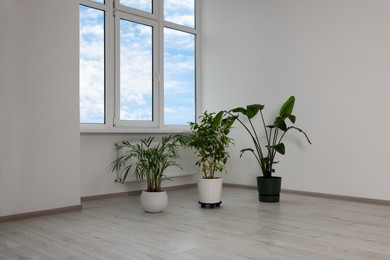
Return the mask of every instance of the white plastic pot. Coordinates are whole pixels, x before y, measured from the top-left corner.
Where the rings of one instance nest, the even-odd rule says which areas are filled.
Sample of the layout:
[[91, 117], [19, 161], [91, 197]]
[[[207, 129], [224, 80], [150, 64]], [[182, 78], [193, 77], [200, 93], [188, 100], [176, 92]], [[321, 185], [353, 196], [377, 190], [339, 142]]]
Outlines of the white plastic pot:
[[140, 203], [144, 210], [147, 212], [155, 213], [163, 211], [167, 205], [168, 201], [168, 199], [166, 191], [156, 192], [152, 192], [142, 191], [142, 193], [140, 197]]
[[217, 203], [221, 202], [221, 198], [222, 188], [223, 178], [219, 178], [215, 179], [199, 179], [198, 182], [198, 191], [200, 200], [199, 201], [206, 204]]

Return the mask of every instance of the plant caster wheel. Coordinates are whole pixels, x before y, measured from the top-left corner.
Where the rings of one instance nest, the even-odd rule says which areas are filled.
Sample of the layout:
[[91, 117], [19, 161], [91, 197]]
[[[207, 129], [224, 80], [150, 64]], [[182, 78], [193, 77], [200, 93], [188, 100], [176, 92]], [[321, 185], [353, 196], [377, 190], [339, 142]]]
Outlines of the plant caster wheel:
[[205, 203], [198, 201], [198, 202], [201, 206], [201, 208], [203, 208], [210, 207], [208, 208], [220, 207], [220, 206], [222, 202], [222, 201], [215, 203]]

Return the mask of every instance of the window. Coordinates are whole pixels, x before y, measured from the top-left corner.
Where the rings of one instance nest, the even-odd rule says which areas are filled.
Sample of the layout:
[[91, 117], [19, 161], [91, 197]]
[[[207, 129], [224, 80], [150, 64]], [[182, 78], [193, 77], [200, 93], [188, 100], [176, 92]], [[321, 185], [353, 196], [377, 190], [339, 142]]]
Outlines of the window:
[[105, 124], [105, 39], [105, 12], [102, 10], [86, 6], [80, 5], [80, 86], [80, 121], [84, 123], [96, 123]]
[[186, 124], [189, 119], [195, 119], [195, 36], [192, 34], [168, 28], [164, 28], [164, 87], [164, 99], [165, 103], [164, 112], [165, 124]]
[[196, 120], [197, 73], [198, 55], [196, 50], [199, 44], [198, 29], [196, 21], [197, 0], [80, 0], [80, 118], [81, 128], [83, 132], [118, 131], [169, 131], [188, 127], [188, 122]]
[[195, 28], [195, 4], [193, 0], [164, 0], [164, 20], [167, 21], [192, 28]]
[[119, 24], [119, 61], [119, 75], [120, 80], [118, 92], [120, 101], [118, 109], [119, 113], [118, 120], [136, 120], [153, 121], [153, 79], [154, 71], [153, 66], [155, 63], [153, 57], [155, 57], [153, 47], [153, 42], [154, 26], [132, 21], [120, 17]]

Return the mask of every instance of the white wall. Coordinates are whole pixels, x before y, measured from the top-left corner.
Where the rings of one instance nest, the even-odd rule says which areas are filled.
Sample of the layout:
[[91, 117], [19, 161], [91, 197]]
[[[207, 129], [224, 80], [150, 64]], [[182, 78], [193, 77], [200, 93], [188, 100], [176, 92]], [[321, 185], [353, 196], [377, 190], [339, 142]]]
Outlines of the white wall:
[[[114, 182], [115, 176], [107, 167], [114, 157], [113, 144], [123, 139], [137, 137], [137, 135], [107, 134], [80, 134], [79, 129], [78, 93], [79, 81], [79, 49], [78, 42], [79, 26], [78, 22], [79, 8], [78, 1], [72, 0], [51, 1], [47, 0], [6, 0], [1, 2], [0, 15], [0, 192], [0, 216], [79, 205], [81, 196], [89, 196], [143, 189], [146, 183], [131, 183], [122, 185]], [[165, 181], [163, 187], [195, 183], [196, 175], [176, 178], [173, 182]]]
[[[390, 123], [387, 118], [390, 77], [390, 2], [381, 0], [272, 0], [208, 0], [202, 2], [201, 10], [202, 32], [202, 81], [204, 109], [217, 110], [252, 103], [266, 103], [266, 113], [271, 117], [288, 96], [295, 95], [297, 99], [295, 109], [298, 125], [307, 131], [313, 142], [312, 146], [307, 145], [297, 134], [287, 140], [287, 155], [282, 158], [277, 168], [277, 174], [283, 177], [283, 188], [289, 189], [390, 200], [388, 154]], [[242, 160], [238, 158], [239, 149], [249, 143], [241, 128], [234, 130], [237, 146], [231, 149], [232, 157], [225, 180], [232, 183], [254, 185], [258, 169], [252, 157], [246, 156]]]
[[[293, 0], [240, 0], [202, 0], [202, 78], [204, 109], [212, 110], [223, 109], [255, 102], [265, 103], [271, 115], [290, 94], [297, 97], [296, 111], [298, 125], [308, 131], [314, 146], [305, 145], [303, 139], [289, 138], [287, 145], [287, 153], [276, 170], [283, 178], [283, 188], [390, 200], [388, 167], [386, 162], [390, 123], [386, 119], [390, 61], [390, 5], [388, 1], [374, 0]], [[93, 135], [83, 134], [80, 141], [78, 110], [78, 3], [74, 0], [2, 0], [0, 12], [0, 216], [78, 205], [82, 196], [96, 195], [138, 189], [137, 184], [121, 185], [113, 182], [114, 177], [106, 168], [113, 157], [112, 144], [128, 136], [112, 134]], [[241, 144], [249, 141], [239, 128], [234, 130], [236, 142], [225, 180], [231, 183], [254, 185], [258, 169], [251, 157], [237, 158]], [[166, 182], [165, 186], [193, 183], [195, 176], [178, 178], [174, 183]]]
[[78, 5], [76, 1], [64, 0], [53, 1], [49, 0], [2, 0], [0, 11], [0, 216], [79, 205], [80, 201], [80, 146], [78, 108]]

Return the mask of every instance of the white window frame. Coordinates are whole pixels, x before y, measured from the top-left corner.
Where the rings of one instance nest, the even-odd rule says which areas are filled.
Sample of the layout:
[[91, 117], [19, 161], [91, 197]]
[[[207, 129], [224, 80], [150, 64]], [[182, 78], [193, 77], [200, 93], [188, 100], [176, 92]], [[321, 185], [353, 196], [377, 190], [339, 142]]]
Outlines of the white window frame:
[[159, 57], [158, 53], [159, 49], [158, 25], [157, 21], [148, 19], [130, 14], [117, 11], [115, 18], [115, 31], [118, 32], [120, 31], [120, 21], [121, 19], [153, 27], [152, 28], [153, 46], [153, 55], [152, 68], [153, 72], [152, 87], [152, 95], [153, 99], [152, 106], [153, 121], [131, 120], [120, 120], [120, 90], [121, 92], [119, 81], [120, 83], [120, 34], [118, 33], [115, 34], [115, 68], [119, 68], [115, 70], [115, 82], [118, 82], [115, 86], [115, 97], [114, 126], [139, 127], [152, 127], [156, 128], [159, 124], [159, 119], [157, 115], [159, 106], [159, 95], [158, 91], [160, 83], [158, 79], [159, 71]]
[[[80, 133], [167, 133], [189, 131], [189, 125], [164, 125], [164, 35], [164, 27], [190, 33], [195, 35], [195, 121], [200, 112], [201, 107], [200, 96], [200, 28], [199, 18], [200, 0], [195, 0], [195, 28], [188, 27], [169, 22], [163, 20], [163, 12], [158, 10], [163, 10], [163, 0], [153, 0], [153, 13], [151, 14], [121, 5], [119, 0], [105, 0], [106, 4], [102, 4], [89, 0], [79, 0], [79, 4], [105, 11], [105, 120], [105, 124], [94, 124], [80, 123]], [[119, 33], [115, 35], [115, 31], [119, 29], [119, 22], [121, 18], [143, 24], [155, 26], [153, 31], [154, 37], [157, 37], [153, 46], [154, 56], [153, 67], [154, 71], [153, 88], [153, 113], [154, 121], [144, 121], [130, 120], [132, 121], [118, 120], [120, 103], [119, 96], [119, 79], [120, 74], [119, 65], [119, 45]]]

